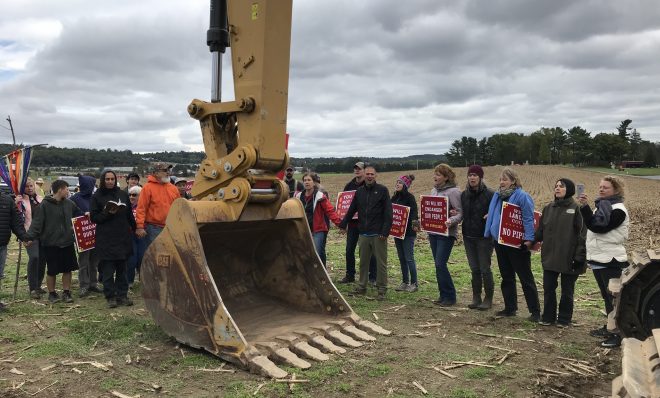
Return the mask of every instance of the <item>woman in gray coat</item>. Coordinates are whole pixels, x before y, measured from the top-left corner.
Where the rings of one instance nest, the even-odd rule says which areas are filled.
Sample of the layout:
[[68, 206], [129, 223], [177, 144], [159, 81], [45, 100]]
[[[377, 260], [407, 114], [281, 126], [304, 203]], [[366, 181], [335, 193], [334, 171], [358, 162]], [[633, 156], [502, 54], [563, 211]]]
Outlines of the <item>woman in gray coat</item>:
[[[570, 179], [562, 178], [556, 182], [554, 190], [555, 199], [544, 208], [535, 237], [535, 241], [542, 242], [541, 257], [543, 270], [544, 308], [540, 324], [546, 326], [552, 325], [556, 323], [558, 327], [568, 327], [572, 319], [575, 284], [579, 275], [585, 273], [586, 267], [586, 258], [585, 241], [587, 229], [579, 209], [579, 205], [574, 201], [575, 185]], [[556, 292], [560, 275], [561, 277], [561, 295], [558, 315]]]

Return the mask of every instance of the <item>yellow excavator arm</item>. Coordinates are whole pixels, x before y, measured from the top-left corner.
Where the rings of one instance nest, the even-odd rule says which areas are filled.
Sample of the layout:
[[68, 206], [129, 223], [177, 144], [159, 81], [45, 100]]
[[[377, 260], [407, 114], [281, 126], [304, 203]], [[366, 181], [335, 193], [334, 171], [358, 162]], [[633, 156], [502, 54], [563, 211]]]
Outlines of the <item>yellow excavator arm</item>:
[[[367, 333], [390, 334], [387, 330], [357, 316], [332, 283], [315, 250], [303, 206], [297, 199], [288, 199], [288, 187], [275, 176], [288, 162], [285, 143], [292, 1], [288, 0], [211, 0], [211, 26], [207, 38], [213, 57], [212, 102], [193, 100], [188, 109], [190, 115], [200, 121], [206, 154], [196, 177], [192, 192], [196, 200], [177, 199], [170, 209], [164, 230], [147, 249], [141, 267], [142, 294], [147, 308], [160, 328], [180, 342], [200, 348], [251, 371], [273, 377], [283, 377], [288, 374], [275, 364], [285, 364], [303, 369], [311, 366], [310, 361], [328, 360], [329, 354], [345, 352], [345, 347], [356, 347], [375, 339]], [[236, 101], [220, 102], [221, 54], [230, 43]]]

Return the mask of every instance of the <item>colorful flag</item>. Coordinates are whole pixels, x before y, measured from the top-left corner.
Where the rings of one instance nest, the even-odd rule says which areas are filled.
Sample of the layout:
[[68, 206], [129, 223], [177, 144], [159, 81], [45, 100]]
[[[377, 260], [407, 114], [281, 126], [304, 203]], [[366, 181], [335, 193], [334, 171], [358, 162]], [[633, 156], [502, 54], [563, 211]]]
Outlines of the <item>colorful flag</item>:
[[14, 151], [3, 157], [0, 161], [0, 176], [4, 181], [12, 190], [14, 194], [20, 194], [23, 192], [28, 176], [29, 168], [31, 160], [32, 151], [32, 147], [25, 147]]

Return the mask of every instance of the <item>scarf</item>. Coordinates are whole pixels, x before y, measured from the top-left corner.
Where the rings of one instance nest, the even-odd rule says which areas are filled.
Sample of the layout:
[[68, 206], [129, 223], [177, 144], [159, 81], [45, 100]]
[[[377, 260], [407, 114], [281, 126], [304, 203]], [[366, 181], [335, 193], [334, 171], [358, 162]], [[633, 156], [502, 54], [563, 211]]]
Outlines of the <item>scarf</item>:
[[615, 195], [605, 198], [599, 198], [595, 200], [596, 210], [592, 217], [592, 226], [604, 227], [609, 225], [611, 215], [612, 211], [612, 205], [618, 203], [623, 203], [623, 198], [619, 195]]
[[439, 185], [434, 185], [435, 189], [439, 192], [450, 188], [456, 187], [456, 184], [449, 183], [445, 183], [445, 184], [438, 186]]
[[507, 200], [513, 193], [517, 188], [518, 187], [508, 187], [510, 188], [502, 189], [500, 187], [499, 194], [500, 198], [503, 200]]

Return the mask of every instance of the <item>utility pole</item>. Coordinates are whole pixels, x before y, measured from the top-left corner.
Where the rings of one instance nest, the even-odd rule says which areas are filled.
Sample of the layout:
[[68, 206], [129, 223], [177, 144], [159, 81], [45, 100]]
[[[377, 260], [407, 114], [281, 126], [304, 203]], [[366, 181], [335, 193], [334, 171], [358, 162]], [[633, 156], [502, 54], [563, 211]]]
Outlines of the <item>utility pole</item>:
[[16, 146], [16, 143], [15, 136], [11, 119], [9, 115], [8, 116], [6, 119], [9, 123], [10, 128], [12, 135], [13, 145]]

